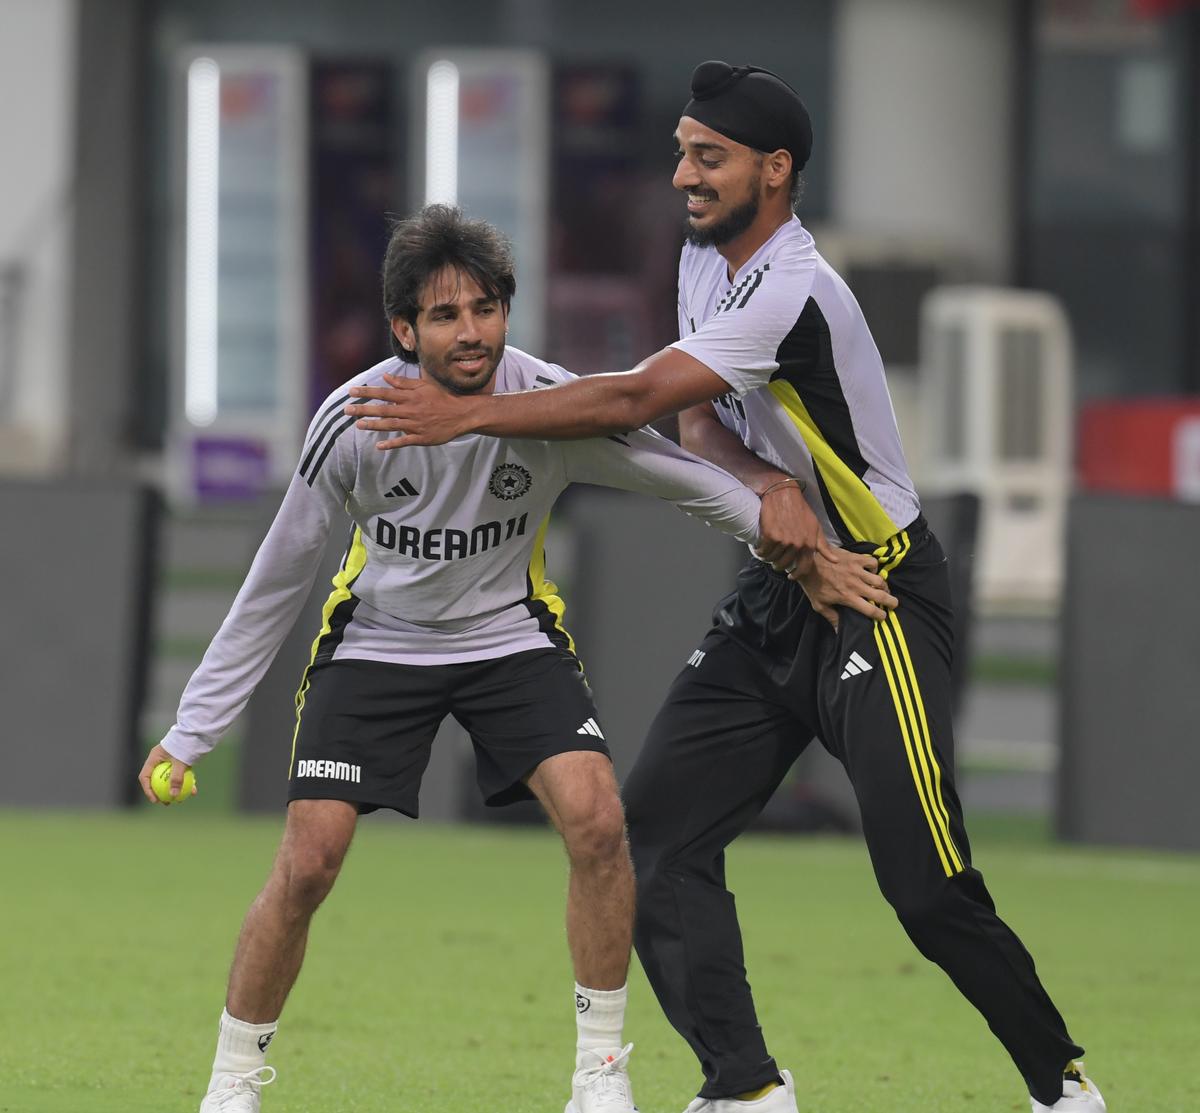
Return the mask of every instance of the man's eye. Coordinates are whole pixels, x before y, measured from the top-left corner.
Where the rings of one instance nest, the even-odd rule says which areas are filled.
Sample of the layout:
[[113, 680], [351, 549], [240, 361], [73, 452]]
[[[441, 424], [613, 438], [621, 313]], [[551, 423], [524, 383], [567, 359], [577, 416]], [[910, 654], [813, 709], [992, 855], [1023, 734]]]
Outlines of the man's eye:
[[493, 315], [496, 311], [496, 306], [488, 305], [480, 308], [478, 312], [482, 315], [487, 316]]
[[717, 168], [721, 165], [719, 161], [715, 161], [710, 159], [702, 159], [700, 161], [702, 166], [708, 169], [713, 169]]
[[676, 149], [674, 152], [674, 157], [677, 161], [682, 159], [684, 156], [684, 152], [680, 149]]

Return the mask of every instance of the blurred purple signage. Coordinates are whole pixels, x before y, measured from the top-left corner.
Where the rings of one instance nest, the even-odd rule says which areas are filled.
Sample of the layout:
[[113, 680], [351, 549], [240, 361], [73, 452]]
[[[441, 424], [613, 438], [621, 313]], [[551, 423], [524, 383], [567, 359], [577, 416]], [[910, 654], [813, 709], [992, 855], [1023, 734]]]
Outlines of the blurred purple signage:
[[192, 487], [200, 502], [214, 502], [250, 499], [262, 493], [269, 481], [269, 449], [265, 442], [250, 437], [199, 437], [192, 443]]

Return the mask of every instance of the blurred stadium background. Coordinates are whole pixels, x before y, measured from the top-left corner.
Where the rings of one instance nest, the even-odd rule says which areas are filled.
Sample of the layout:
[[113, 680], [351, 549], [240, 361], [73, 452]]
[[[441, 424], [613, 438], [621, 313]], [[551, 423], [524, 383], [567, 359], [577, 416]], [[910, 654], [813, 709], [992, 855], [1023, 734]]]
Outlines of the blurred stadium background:
[[[1116, 1075], [1123, 1108], [1200, 1109], [1196, 1083], [1172, 1076], [1169, 1100], [1143, 1076], [1195, 1051], [1199, 978], [1181, 939], [1198, 925], [1200, 638], [1193, 554], [1200, 545], [1200, 4], [1186, 0], [794, 0], [732, 7], [704, 0], [399, 4], [369, 0], [0, 0], [0, 569], [8, 594], [0, 660], [0, 851], [10, 865], [0, 1019], [25, 1040], [0, 1047], [0, 1110], [186, 1109], [204, 1071], [232, 935], [278, 830], [294, 690], [316, 623], [304, 618], [233, 735], [197, 771], [203, 794], [184, 816], [135, 804], [133, 773], [172, 720], [178, 696], [232, 598], [293, 466], [312, 404], [387, 351], [377, 278], [388, 220], [429, 200], [454, 200], [512, 235], [519, 263], [512, 342], [580, 373], [625, 369], [672, 339], [682, 208], [670, 185], [673, 131], [694, 64], [711, 56], [774, 68], [801, 90], [817, 131], [800, 214], [861, 300], [882, 352], [911, 464], [950, 555], [961, 606], [958, 770], [969, 821], [1007, 899], [1032, 891], [1014, 919], [1063, 966], [1075, 1028], [1106, 1034], [1101, 1082]], [[577, 489], [556, 514], [547, 555], [624, 773], [665, 686], [691, 650], [742, 554], [693, 523], [633, 497]], [[842, 771], [813, 747], [764, 815], [763, 827], [819, 839], [764, 837], [745, 851], [748, 879], [788, 889], [779, 905], [760, 901], [763, 983], [834, 863], [849, 860], [870, 888]], [[528, 812], [485, 816], [474, 801], [468, 744], [453, 723], [440, 736], [421, 806], [442, 827], [414, 836], [382, 817], [371, 820], [376, 859], [428, 855], [470, 891], [486, 846], [506, 848], [522, 870], [537, 831], [494, 830], [488, 842], [449, 824], [536, 823]], [[875, 1073], [881, 1109], [1001, 1109], [987, 1095], [1013, 1083], [982, 1036], [949, 1065], [953, 1094], [906, 1086], [926, 1068], [903, 1056]], [[839, 986], [813, 988], [801, 1001], [772, 981], [766, 1010], [810, 1060], [816, 1109], [845, 1108], [846, 1046], [811, 1023]], [[137, 1010], [134, 1030], [187, 1061], [176, 1090], [110, 1105], [136, 1047], [113, 1075], [100, 1030]], [[169, 995], [174, 1038], [155, 1037], [149, 986], [129, 997], [106, 948], [80, 946], [79, 937], [106, 938], [170, 975], [194, 969], [204, 991]], [[872, 992], [917, 1001], [899, 931], [867, 892], [882, 938]], [[663, 1109], [690, 1092], [683, 1048], [644, 1005], [664, 1074]], [[353, 1092], [337, 1109], [472, 1109], [474, 1099], [427, 1091], [421, 1098]], [[66, 954], [98, 996], [78, 1019], [27, 1017], [73, 995], [55, 980]], [[51, 1083], [63, 1029], [95, 1048], [93, 1065]], [[848, 1031], [911, 1032], [873, 1001], [866, 1013], [838, 997]], [[212, 854], [232, 856], [244, 836], [255, 865], [234, 887], [196, 863]], [[1091, 1000], [1083, 943], [1093, 971], [1129, 962], [1129, 995], [1111, 986]], [[454, 973], [460, 939], [450, 927], [426, 940]], [[470, 918], [458, 904], [429, 900], [428, 914]], [[847, 925], [830, 896], [829, 948]], [[146, 900], [146, 880], [188, 899]], [[372, 886], [360, 878], [362, 916], [371, 916]], [[270, 1108], [309, 1109], [295, 1092]], [[544, 907], [557, 929], [554, 877]], [[48, 918], [77, 930], [41, 934]]]

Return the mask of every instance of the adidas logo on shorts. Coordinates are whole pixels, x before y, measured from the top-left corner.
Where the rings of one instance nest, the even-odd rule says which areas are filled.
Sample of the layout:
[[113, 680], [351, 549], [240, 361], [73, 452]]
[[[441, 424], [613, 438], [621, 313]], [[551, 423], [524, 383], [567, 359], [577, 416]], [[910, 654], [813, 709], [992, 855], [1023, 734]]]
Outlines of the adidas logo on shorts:
[[590, 718], [575, 732], [578, 734], [589, 734], [604, 741], [604, 736], [594, 718]]

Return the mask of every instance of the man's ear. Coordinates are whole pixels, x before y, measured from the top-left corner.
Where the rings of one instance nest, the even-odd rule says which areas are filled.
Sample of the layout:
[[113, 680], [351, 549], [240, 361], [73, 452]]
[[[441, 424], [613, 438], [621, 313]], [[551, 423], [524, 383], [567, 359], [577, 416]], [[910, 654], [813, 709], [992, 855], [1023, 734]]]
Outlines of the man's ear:
[[791, 154], [785, 149], [781, 149], [766, 155], [764, 161], [764, 168], [766, 180], [769, 185], [775, 188], [782, 186], [790, 179], [793, 165]]
[[416, 345], [415, 331], [410, 323], [402, 317], [393, 317], [390, 322], [392, 331], [394, 335], [404, 349], [411, 352], [415, 351]]

